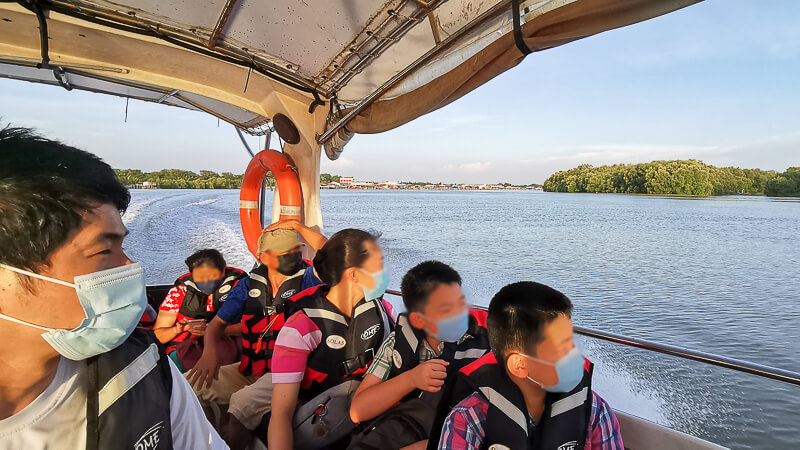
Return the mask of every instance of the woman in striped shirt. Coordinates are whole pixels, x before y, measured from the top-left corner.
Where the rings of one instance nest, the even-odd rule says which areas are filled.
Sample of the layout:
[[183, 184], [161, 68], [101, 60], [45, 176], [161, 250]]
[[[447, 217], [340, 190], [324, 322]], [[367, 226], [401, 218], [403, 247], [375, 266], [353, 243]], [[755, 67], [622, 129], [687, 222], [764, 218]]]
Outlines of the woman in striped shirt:
[[[394, 313], [388, 303], [381, 299], [388, 283], [388, 277], [384, 269], [383, 254], [375, 236], [362, 230], [346, 229], [333, 235], [314, 257], [314, 266], [324, 285], [304, 291], [291, 299], [291, 304], [287, 304], [287, 316], [296, 310], [287, 321], [277, 337], [272, 363], [272, 380], [274, 387], [268, 437], [270, 449], [290, 449], [295, 445], [300, 445], [299, 436], [293, 436], [292, 420], [298, 401], [305, 403], [312, 398], [349, 380], [360, 380], [384, 338], [393, 329]], [[329, 413], [327, 419], [338, 416], [349, 417], [346, 408], [343, 414]], [[341, 424], [334, 432], [339, 433], [350, 424]]]

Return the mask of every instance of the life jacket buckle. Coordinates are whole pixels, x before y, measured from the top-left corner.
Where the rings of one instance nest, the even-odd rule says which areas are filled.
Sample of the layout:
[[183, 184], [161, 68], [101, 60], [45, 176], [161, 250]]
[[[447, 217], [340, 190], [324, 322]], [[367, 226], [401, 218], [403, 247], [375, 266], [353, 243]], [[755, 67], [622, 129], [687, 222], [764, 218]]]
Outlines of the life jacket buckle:
[[375, 351], [374, 348], [368, 348], [368, 349], [356, 356], [342, 362], [342, 367], [345, 376], [349, 376], [358, 370], [366, 366], [370, 362], [374, 360]]

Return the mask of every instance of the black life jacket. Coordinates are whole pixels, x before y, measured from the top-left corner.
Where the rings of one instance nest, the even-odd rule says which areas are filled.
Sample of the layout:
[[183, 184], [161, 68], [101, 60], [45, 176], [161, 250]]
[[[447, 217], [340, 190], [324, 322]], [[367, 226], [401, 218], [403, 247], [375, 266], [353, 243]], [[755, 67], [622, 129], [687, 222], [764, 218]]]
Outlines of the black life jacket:
[[304, 262], [302, 269], [285, 280], [281, 285], [277, 293], [273, 295], [265, 264], [260, 265], [250, 273], [248, 298], [245, 302], [242, 319], [242, 357], [239, 369], [243, 373], [259, 377], [271, 369], [271, 360], [274, 348], [275, 340], [284, 323], [284, 305], [289, 298], [301, 291], [305, 269], [310, 266]]
[[[483, 356], [490, 348], [486, 326], [487, 311], [470, 308], [469, 315], [469, 323], [467, 333], [470, 337], [459, 343], [451, 343], [445, 342], [440, 358], [450, 363], [447, 369], [448, 378], [452, 377], [461, 368]], [[420, 362], [419, 356], [424, 345], [425, 331], [416, 329], [409, 323], [407, 312], [398, 316], [397, 325], [395, 329], [395, 341], [390, 372], [390, 379], [417, 366]], [[419, 397], [422, 391], [416, 389], [406, 396], [404, 400]]]
[[179, 311], [184, 316], [194, 319], [205, 319], [207, 322], [211, 320], [227, 298], [230, 291], [237, 281], [247, 275], [242, 270], [230, 267], [226, 267], [222, 283], [211, 295], [213, 295], [212, 304], [212, 311], [207, 311], [207, 302], [209, 294], [206, 294], [200, 291], [194, 281], [191, 273], [184, 274], [175, 281], [175, 286], [185, 286], [186, 292]]
[[322, 339], [317, 348], [309, 354], [306, 371], [298, 398], [304, 403], [326, 390], [348, 379], [361, 378], [384, 340], [393, 329], [394, 325], [380, 298], [369, 301], [362, 299], [354, 307], [350, 318], [344, 316], [326, 297], [330, 287], [326, 285], [321, 285], [305, 291], [292, 299], [291, 305], [287, 305], [287, 316], [294, 312], [302, 310], [309, 319], [313, 321], [322, 332]]
[[557, 450], [579, 450], [584, 448], [587, 437], [593, 400], [591, 385], [593, 366], [587, 359], [584, 368], [584, 377], [575, 389], [567, 393], [547, 393], [545, 400], [545, 409], [539, 422], [533, 424], [529, 416], [523, 396], [519, 389], [509, 378], [502, 365], [498, 363], [493, 353], [488, 353], [483, 357], [461, 369], [454, 383], [468, 387], [465, 391], [478, 392], [489, 401], [489, 405], [482, 449], [495, 448]]
[[164, 348], [151, 331], [136, 329], [126, 341], [118, 347], [108, 352], [91, 358], [87, 362], [88, 372], [87, 406], [87, 450], [112, 449], [124, 449], [169, 450], [173, 449], [170, 415], [170, 403], [172, 392], [172, 374]]

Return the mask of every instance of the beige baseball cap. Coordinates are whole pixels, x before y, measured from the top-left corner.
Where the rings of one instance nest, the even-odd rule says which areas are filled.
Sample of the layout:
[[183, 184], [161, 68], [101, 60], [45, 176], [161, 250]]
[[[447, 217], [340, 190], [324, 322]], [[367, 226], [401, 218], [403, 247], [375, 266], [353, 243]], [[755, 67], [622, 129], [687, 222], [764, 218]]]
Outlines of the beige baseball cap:
[[295, 230], [278, 229], [271, 231], [263, 231], [258, 241], [258, 251], [261, 253], [271, 250], [278, 253], [282, 253], [302, 245], [299, 234]]

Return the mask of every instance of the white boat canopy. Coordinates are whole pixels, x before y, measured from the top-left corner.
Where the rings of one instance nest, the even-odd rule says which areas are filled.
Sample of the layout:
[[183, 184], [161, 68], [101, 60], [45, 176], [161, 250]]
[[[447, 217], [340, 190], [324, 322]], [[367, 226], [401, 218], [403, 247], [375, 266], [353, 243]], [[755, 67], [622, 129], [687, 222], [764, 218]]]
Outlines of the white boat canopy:
[[[266, 120], [271, 112], [254, 104], [263, 102], [260, 76], [273, 82], [277, 91], [293, 90], [310, 105], [315, 98], [325, 102], [335, 98], [346, 112], [366, 99], [374, 102], [352, 117], [347, 128], [355, 133], [376, 133], [391, 129], [451, 102], [522, 61], [524, 54], [515, 46], [512, 1], [462, 0], [394, 0], [389, 2], [370, 0], [265, 1], [245, 0], [127, 0], [19, 2], [30, 10], [7, 4], [0, 13], [0, 71], [6, 77], [57, 83], [54, 76], [11, 66], [41, 63], [39, 31], [35, 13], [37, 5], [47, 17], [50, 64], [64, 69], [64, 83], [75, 87], [103, 91], [208, 111], [257, 134], [258, 115]], [[698, 0], [552, 0], [519, 2], [521, 30], [525, 46], [534, 51], [555, 47], [593, 34], [639, 22], [693, 4]], [[116, 79], [122, 87], [111, 88]], [[208, 92], [208, 88], [229, 92]]]
[[271, 131], [271, 119], [278, 113], [288, 116], [299, 129], [300, 141], [285, 148], [299, 167], [304, 191], [315, 186], [322, 143], [329, 158], [336, 159], [353, 133], [377, 133], [392, 129], [446, 105], [521, 62], [527, 54], [656, 17], [699, 2], [695, 0], [323, 0], [264, 1], [248, 0], [21, 0], [17, 3], [0, 2], [0, 76], [59, 85], [206, 111], [250, 133], [261, 134]]

